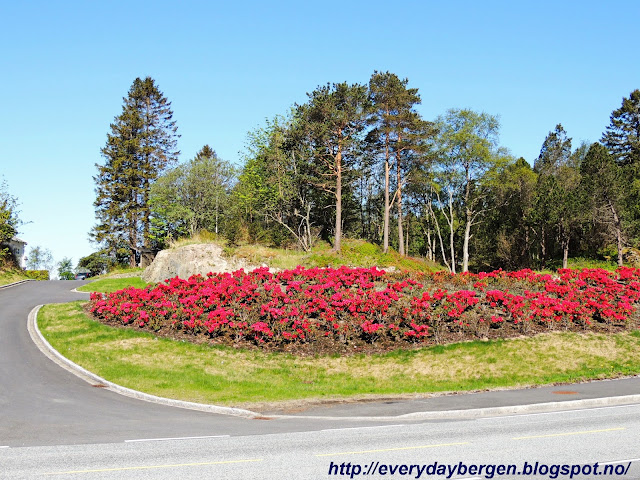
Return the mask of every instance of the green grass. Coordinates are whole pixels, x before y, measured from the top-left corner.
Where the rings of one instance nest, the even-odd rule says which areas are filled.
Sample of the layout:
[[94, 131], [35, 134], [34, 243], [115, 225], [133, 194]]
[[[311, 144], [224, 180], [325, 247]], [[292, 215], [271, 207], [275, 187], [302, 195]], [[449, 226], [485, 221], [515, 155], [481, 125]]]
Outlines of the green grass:
[[[618, 263], [609, 261], [579, 257], [568, 258], [568, 268], [575, 269], [583, 269], [587, 268], [592, 269], [598, 268], [610, 271], [615, 271]], [[559, 260], [557, 261], [550, 262], [549, 267], [555, 271], [556, 270], [562, 267], [562, 262]]]
[[0, 285], [5, 285], [23, 280], [29, 279], [28, 275], [25, 275], [24, 271], [17, 269], [8, 269], [0, 271]]
[[149, 284], [139, 277], [126, 277], [124, 278], [101, 278], [80, 287], [76, 290], [84, 292], [96, 292], [109, 293], [129, 287], [142, 288]]
[[568, 382], [640, 373], [640, 336], [637, 332], [612, 335], [556, 333], [527, 338], [493, 341], [479, 341], [413, 350], [401, 350], [381, 355], [330, 356], [297, 358], [286, 354], [199, 345], [159, 338], [141, 331], [108, 327], [88, 318], [83, 312], [81, 303], [44, 306], [39, 316], [39, 325], [47, 340], [64, 355], [85, 368], [115, 383], [156, 395], [184, 400], [252, 408], [255, 404], [305, 399], [331, 399], [349, 397], [390, 396], [432, 392], [473, 390]]
[[111, 277], [115, 275], [141, 275], [145, 268], [131, 267], [118, 267], [111, 270], [106, 274], [97, 276], [98, 279], [103, 278], [107, 278]]
[[258, 245], [247, 245], [236, 247], [224, 247], [225, 256], [245, 259], [249, 263], [255, 265], [264, 263], [272, 267], [284, 269], [290, 269], [300, 265], [307, 267], [338, 267], [344, 265], [367, 268], [374, 266], [382, 268], [392, 267], [413, 272], [434, 272], [443, 269], [439, 265], [421, 258], [403, 257], [391, 249], [387, 254], [382, 253], [382, 248], [362, 240], [352, 239], [343, 239], [341, 254], [334, 252], [329, 244], [320, 241], [309, 253], [296, 250], [277, 249]]

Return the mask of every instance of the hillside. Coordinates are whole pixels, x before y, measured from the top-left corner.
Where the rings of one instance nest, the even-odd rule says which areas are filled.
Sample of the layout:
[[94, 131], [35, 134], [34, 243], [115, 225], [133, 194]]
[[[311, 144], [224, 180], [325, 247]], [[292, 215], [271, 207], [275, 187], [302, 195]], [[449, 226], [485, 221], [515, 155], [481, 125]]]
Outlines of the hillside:
[[274, 269], [284, 269], [293, 268], [299, 265], [307, 267], [337, 267], [343, 265], [355, 267], [370, 267], [375, 266], [380, 268], [404, 270], [412, 272], [433, 272], [443, 269], [439, 265], [420, 258], [403, 257], [393, 251], [383, 255], [380, 247], [361, 240], [344, 240], [341, 254], [334, 253], [327, 243], [320, 244], [308, 253], [294, 250], [276, 249], [258, 245], [247, 245], [235, 247], [226, 247], [217, 242], [198, 243], [198, 238], [177, 243], [173, 248], [161, 251], [150, 266], [145, 271], [142, 276], [145, 281], [157, 283], [176, 276], [187, 278], [194, 274], [205, 275], [210, 272], [227, 272], [241, 269], [250, 270], [262, 266], [267, 266]]

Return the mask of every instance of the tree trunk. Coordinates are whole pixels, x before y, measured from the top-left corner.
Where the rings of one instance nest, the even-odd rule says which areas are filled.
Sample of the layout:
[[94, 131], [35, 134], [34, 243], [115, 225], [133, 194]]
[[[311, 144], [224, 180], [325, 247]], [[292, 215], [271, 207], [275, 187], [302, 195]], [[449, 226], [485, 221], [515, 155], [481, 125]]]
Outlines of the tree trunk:
[[470, 170], [468, 166], [466, 169], [465, 201], [465, 230], [463, 242], [463, 259], [462, 272], [468, 272], [469, 254], [469, 244], [472, 219], [472, 213], [470, 206], [470, 187], [471, 189]]
[[468, 272], [469, 256], [469, 245], [471, 225], [471, 217], [469, 209], [467, 209], [464, 238], [463, 245], [463, 261], [462, 272]]
[[341, 243], [342, 221], [341, 209], [342, 201], [341, 195], [342, 169], [341, 163], [342, 157], [341, 145], [339, 145], [335, 160], [336, 162], [336, 211], [335, 232], [334, 251], [340, 253], [341, 251]]
[[396, 157], [397, 181], [397, 196], [398, 218], [398, 237], [399, 253], [402, 257], [406, 255], [404, 243], [403, 221], [402, 202], [402, 183], [401, 166], [399, 152]]
[[[437, 236], [439, 241], [442, 258], [445, 265], [449, 270], [452, 270], [447, 260], [447, 257], [445, 253], [445, 249], [440, 227], [434, 212], [431, 204], [429, 202], [428, 206], [429, 212], [434, 222], [436, 229]], [[433, 261], [436, 257], [435, 252], [435, 238], [434, 240], [434, 246]]]
[[[389, 248], [389, 232], [390, 216], [389, 193], [389, 189], [390, 175], [389, 170], [390, 170], [388, 157], [385, 161], [385, 176], [384, 209], [383, 232], [383, 253], [387, 253]], [[387, 148], [387, 157], [388, 155], [388, 146]]]
[[623, 251], [622, 230], [621, 221], [612, 203], [608, 203], [610, 208], [614, 219], [614, 227], [616, 232], [617, 248], [617, 265], [621, 267], [623, 264]]
[[543, 225], [541, 228], [541, 238], [540, 242], [541, 254], [541, 268], [544, 269], [546, 265], [546, 241], [545, 229]]
[[408, 255], [409, 253], [409, 238], [411, 222], [410, 221], [411, 216], [408, 216], [407, 219], [407, 230], [405, 238], [405, 254]]
[[569, 239], [567, 238], [563, 238], [562, 244], [563, 250], [563, 257], [562, 268], [568, 268], [568, 263], [569, 243]]
[[449, 222], [450, 236], [450, 247], [451, 263], [450, 270], [451, 268], [451, 273], [456, 274], [455, 250], [454, 239], [454, 235], [453, 214], [454, 216], [453, 207], [453, 193], [451, 188], [448, 193], [449, 197], [448, 204], [449, 202], [449, 212], [450, 218]]

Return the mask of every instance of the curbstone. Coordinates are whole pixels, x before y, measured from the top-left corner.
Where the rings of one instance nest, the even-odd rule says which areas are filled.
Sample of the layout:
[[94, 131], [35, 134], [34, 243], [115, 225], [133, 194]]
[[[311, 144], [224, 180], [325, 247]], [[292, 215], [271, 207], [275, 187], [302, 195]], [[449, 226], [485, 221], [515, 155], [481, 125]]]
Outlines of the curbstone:
[[22, 284], [28, 282], [37, 281], [33, 279], [26, 279], [20, 281], [8, 284], [2, 285], [0, 285], [0, 289], [3, 289], [8, 288]]
[[107, 390], [132, 398], [152, 403], [212, 413], [250, 418], [261, 417], [259, 413], [237, 408], [195, 403], [155, 396], [121, 386], [107, 380], [87, 370], [68, 359], [61, 354], [44, 338], [37, 325], [37, 315], [42, 305], [38, 305], [28, 314], [28, 331], [33, 341], [44, 355], [66, 370], [92, 385], [104, 385]]

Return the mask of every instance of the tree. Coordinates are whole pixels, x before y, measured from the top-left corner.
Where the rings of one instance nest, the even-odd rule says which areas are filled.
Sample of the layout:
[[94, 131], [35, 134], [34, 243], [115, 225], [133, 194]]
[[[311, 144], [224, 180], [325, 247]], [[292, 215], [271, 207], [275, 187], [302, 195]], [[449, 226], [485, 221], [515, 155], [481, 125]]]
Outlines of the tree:
[[417, 158], [412, 152], [419, 151], [426, 137], [432, 133], [432, 124], [423, 120], [415, 110], [415, 105], [422, 103], [417, 88], [407, 88], [408, 79], [401, 80], [394, 74], [388, 72], [382, 73], [375, 71], [369, 82], [369, 94], [373, 112], [370, 121], [375, 128], [368, 135], [369, 142], [375, 144], [384, 164], [383, 252], [387, 253], [389, 245], [389, 231], [391, 202], [390, 197], [390, 179], [391, 161], [395, 158], [396, 176], [396, 191], [394, 195], [398, 213], [398, 239], [399, 253], [404, 256], [405, 252], [403, 229], [403, 187], [406, 182], [406, 173], [413, 168], [409, 161]]
[[109, 258], [101, 252], [95, 252], [87, 256], [81, 258], [78, 262], [76, 270], [83, 269], [89, 270], [91, 276], [94, 276], [102, 274], [106, 272], [110, 264]]
[[480, 225], [477, 237], [476, 246], [483, 268], [490, 269], [504, 268], [510, 270], [515, 270], [531, 266], [534, 237], [532, 227], [532, 218], [537, 180], [537, 175], [527, 161], [522, 157], [514, 162], [510, 162], [498, 171], [486, 184], [488, 201], [492, 202], [494, 206], [488, 213], [485, 221]]
[[18, 227], [22, 223], [18, 216], [17, 206], [18, 202], [16, 198], [9, 193], [7, 183], [3, 180], [0, 184], [0, 265], [5, 261], [10, 258], [10, 250], [5, 245], [16, 235]]
[[591, 145], [588, 152], [580, 166], [581, 184], [588, 212], [594, 222], [605, 225], [606, 229], [613, 233], [615, 239], [617, 251], [617, 262], [619, 266], [623, 266], [624, 227], [623, 222], [626, 214], [625, 203], [624, 179], [622, 170], [613, 157], [602, 144], [596, 142]]
[[613, 111], [610, 117], [610, 123], [602, 137], [602, 142], [618, 162], [623, 165], [640, 164], [640, 90], [636, 89], [629, 96], [629, 98], [623, 98], [621, 107]]
[[36, 246], [31, 248], [27, 257], [27, 269], [34, 270], [53, 270], [53, 257], [49, 249], [38, 246]]
[[440, 154], [438, 162], [439, 176], [446, 186], [448, 213], [445, 213], [450, 230], [451, 268], [455, 274], [454, 235], [455, 226], [454, 209], [454, 197], [458, 199], [462, 209], [464, 229], [462, 253], [462, 272], [469, 271], [469, 242], [472, 236], [471, 230], [480, 220], [488, 205], [484, 200], [485, 196], [481, 187], [483, 177], [490, 171], [505, 163], [509, 159], [505, 151], [498, 148], [498, 140], [499, 122], [497, 117], [484, 113], [479, 113], [466, 109], [452, 109], [438, 119], [438, 135], [437, 142]]
[[65, 257], [58, 263], [58, 278], [61, 280], [73, 280], [75, 277], [73, 271], [73, 263], [71, 258]]
[[234, 197], [243, 210], [253, 218], [254, 224], [258, 222], [264, 234], [269, 236], [272, 243], [279, 244], [286, 238], [293, 238], [302, 250], [309, 251], [317, 238], [320, 229], [314, 224], [318, 197], [310, 180], [310, 166], [308, 160], [311, 156], [306, 140], [307, 132], [298, 126], [299, 119], [277, 116], [264, 127], [251, 132], [248, 139], [244, 166], [234, 193]]
[[219, 158], [214, 150], [206, 144], [192, 160], [166, 172], [151, 186], [150, 203], [152, 214], [152, 237], [161, 244], [168, 237], [182, 236], [186, 234], [193, 235], [204, 229], [220, 233], [220, 226], [227, 211], [228, 197], [235, 178], [235, 171], [231, 164]]
[[356, 84], [341, 83], [319, 87], [308, 95], [309, 99], [306, 104], [298, 106], [296, 114], [299, 128], [303, 131], [311, 153], [307, 161], [315, 176], [314, 185], [330, 194], [335, 201], [334, 251], [340, 252], [341, 248], [343, 214], [343, 185], [349, 182], [348, 175], [356, 158], [359, 145], [362, 140], [361, 135], [365, 127], [368, 111], [367, 86]]
[[101, 151], [106, 164], [97, 166], [98, 173], [94, 180], [96, 184], [96, 217], [98, 221], [91, 234], [96, 242], [104, 244], [111, 255], [115, 257], [118, 246], [125, 242], [129, 250], [129, 266], [136, 266], [136, 255], [151, 249], [149, 193], [151, 184], [166, 168], [176, 161], [179, 153], [176, 149], [178, 135], [170, 104], [151, 78], [135, 78], [122, 107], [122, 112], [114, 121], [105, 146]]
[[621, 107], [613, 111], [610, 117], [610, 124], [606, 129], [601, 141], [623, 171], [621, 173], [627, 186], [626, 193], [625, 207], [627, 214], [628, 231], [636, 237], [640, 236], [640, 90], [636, 89], [627, 98], [623, 98]]
[[584, 153], [580, 148], [572, 155], [572, 140], [568, 136], [562, 125], [558, 124], [553, 131], [549, 132], [542, 145], [540, 154], [534, 163], [534, 170], [538, 175], [536, 191], [536, 221], [540, 247], [541, 267], [545, 266], [546, 262], [553, 254], [554, 246], [558, 246], [562, 254], [562, 262], [563, 268], [567, 268], [570, 241], [577, 227], [582, 223], [580, 219], [581, 206], [578, 191], [580, 180], [579, 165]]

